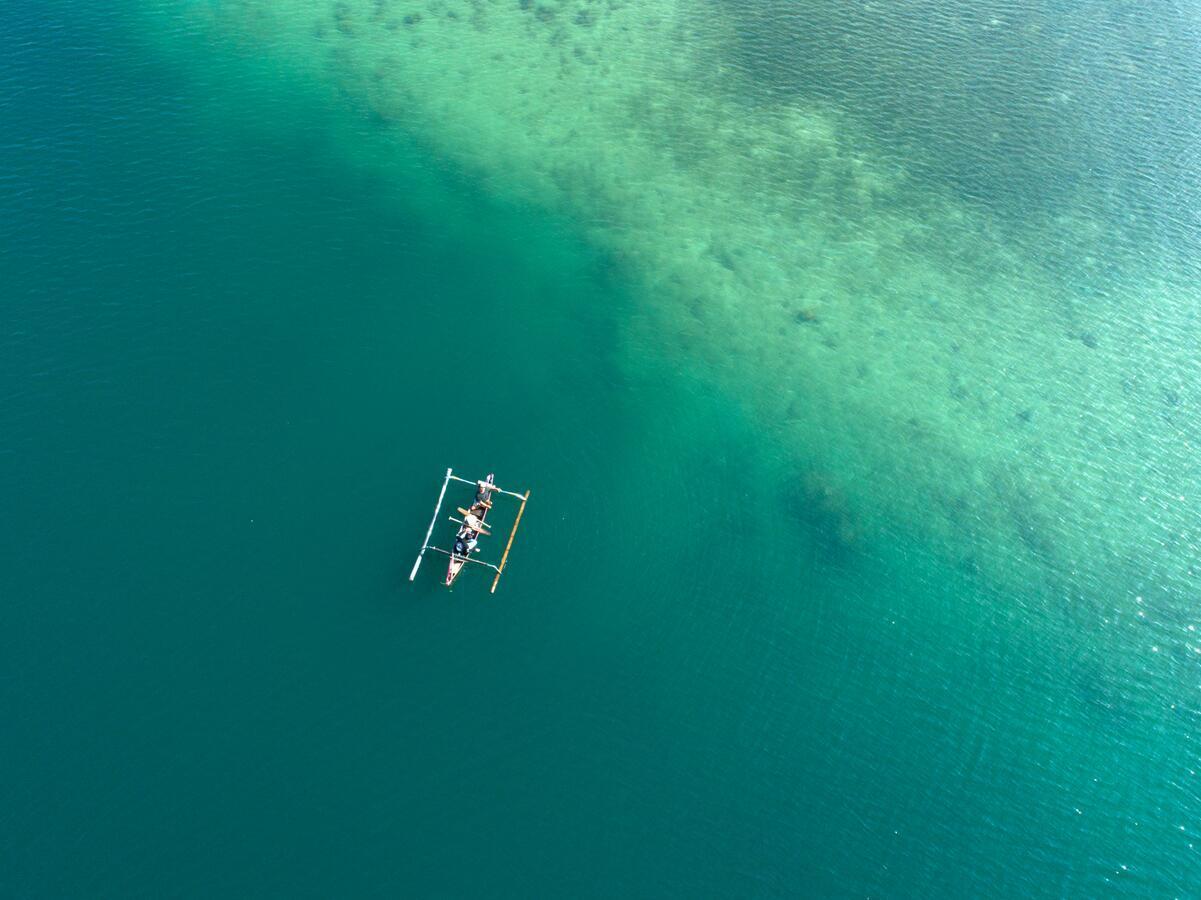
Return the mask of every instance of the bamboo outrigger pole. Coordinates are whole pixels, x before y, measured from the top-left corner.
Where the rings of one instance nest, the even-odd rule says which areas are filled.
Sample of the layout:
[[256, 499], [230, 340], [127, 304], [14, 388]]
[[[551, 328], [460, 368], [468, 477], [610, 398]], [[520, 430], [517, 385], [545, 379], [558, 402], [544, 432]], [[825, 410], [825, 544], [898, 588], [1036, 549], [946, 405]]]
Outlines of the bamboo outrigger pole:
[[489, 593], [494, 593], [506, 562], [512, 544], [523, 513], [530, 494], [528, 489], [524, 495], [513, 495], [516, 496], [521, 496], [522, 502], [516, 517], [514, 525], [509, 538]]
[[448, 467], [442, 488], [426, 535], [423, 541], [423, 544], [410, 575], [410, 582], [414, 581], [425, 552], [440, 510], [449, 481], [452, 477], [452, 469]]

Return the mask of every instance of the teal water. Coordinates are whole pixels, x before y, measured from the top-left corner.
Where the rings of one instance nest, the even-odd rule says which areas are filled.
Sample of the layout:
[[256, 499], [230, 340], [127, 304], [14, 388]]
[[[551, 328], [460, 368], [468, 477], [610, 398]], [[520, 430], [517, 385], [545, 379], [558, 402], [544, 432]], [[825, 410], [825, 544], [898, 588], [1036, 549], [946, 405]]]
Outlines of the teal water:
[[[1196, 21], [1189, 10], [1108, 3], [1011, 8], [706, 2], [673, 3], [169, 3], [10, 5], [0, 37], [0, 186], [0, 487], [9, 515], [2, 537], [0, 893], [7, 896], [1194, 896], [1200, 883], [1195, 552], [1197, 404]], [[406, 582], [446, 465], [534, 493], [498, 594], [479, 576], [444, 592], [435, 560]]]

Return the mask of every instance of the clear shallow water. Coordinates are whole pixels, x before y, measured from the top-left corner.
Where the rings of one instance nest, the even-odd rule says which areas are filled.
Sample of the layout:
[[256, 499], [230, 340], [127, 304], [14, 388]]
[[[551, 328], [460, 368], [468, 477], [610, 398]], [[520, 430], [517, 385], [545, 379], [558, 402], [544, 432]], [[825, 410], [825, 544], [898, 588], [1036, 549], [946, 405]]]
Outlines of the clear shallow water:
[[[92, 13], [70, 6], [9, 14], [5, 111], [25, 127], [5, 144], [4, 489], [14, 524], [4, 535], [5, 665], [5, 893], [27, 895], [282, 893], [761, 895], [1188, 895], [1196, 883], [1196, 678], [1190, 480], [1195, 413], [1190, 242], [1185, 176], [1127, 170], [1097, 115], [1060, 125], [1057, 141], [1106, 135], [1077, 161], [1060, 151], [1042, 171], [1075, 174], [1081, 186], [1023, 217], [1021, 166], [978, 174], [989, 153], [974, 118], [938, 102], [905, 117], [930, 68], [927, 46], [976, 47], [994, 12], [874, 26], [815, 7], [813, 20], [892, 48], [915, 75], [889, 95], [849, 90], [876, 58], [849, 52], [827, 85], [796, 67], [806, 30], [776, 28], [769, 51], [756, 45], [776, 9], [688, 6], [246, 5]], [[445, 596], [431, 571], [415, 589], [404, 582], [444, 465], [488, 469], [535, 493], [507, 583], [494, 599], [478, 579]], [[1058, 115], [1022, 115], [1000, 84], [1030, 91], [1023, 44], [993, 59], [987, 107], [1030, 147]], [[468, 353], [482, 342], [485, 369], [470, 385], [490, 426], [449, 401]], [[1061, 36], [1107, 60], [1119, 38], [1105, 19], [1083, 18]], [[1189, 30], [1179, 27], [1150, 70], [1187, 70]], [[1188, 123], [1155, 118], [1171, 149], [1189, 147]], [[1158, 77], [1129, 106], [1183, 96]], [[664, 541], [665, 519], [695, 516], [687, 542]], [[1123, 86], [1100, 79], [1094, 90], [1122, 108]]]

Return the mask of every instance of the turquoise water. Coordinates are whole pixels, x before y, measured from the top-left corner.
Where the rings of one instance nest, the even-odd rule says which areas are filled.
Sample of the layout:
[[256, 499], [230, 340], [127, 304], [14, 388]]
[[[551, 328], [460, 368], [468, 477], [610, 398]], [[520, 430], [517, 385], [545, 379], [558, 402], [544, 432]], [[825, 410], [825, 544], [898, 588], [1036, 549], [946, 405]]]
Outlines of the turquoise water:
[[[1, 485], [11, 523], [2, 533], [0, 687], [8, 722], [0, 748], [0, 893], [9, 896], [417, 895], [422, 896], [1194, 896], [1199, 882], [1196, 558], [1197, 326], [1197, 25], [1189, 11], [1104, 3], [1044, 8], [755, 3], [444, 3], [13, 4], [0, 31], [0, 107], [11, 127], [0, 144]], [[406, 579], [446, 465], [534, 493], [498, 594], [475, 572], [447, 594], [431, 559], [414, 586]]]

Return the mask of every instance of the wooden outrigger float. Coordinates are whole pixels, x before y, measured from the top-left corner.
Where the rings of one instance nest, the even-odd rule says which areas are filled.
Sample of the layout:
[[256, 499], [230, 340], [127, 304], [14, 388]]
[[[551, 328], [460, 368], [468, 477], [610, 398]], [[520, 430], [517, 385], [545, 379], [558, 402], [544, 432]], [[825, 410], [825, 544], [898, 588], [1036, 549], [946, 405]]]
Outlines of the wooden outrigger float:
[[[468, 562], [487, 567], [496, 573], [489, 592], [494, 593], [506, 563], [530, 493], [528, 490], [523, 494], [505, 490], [495, 486], [492, 474], [486, 480], [474, 481], [458, 477], [448, 468], [425, 539], [408, 579], [414, 581], [426, 550], [433, 550], [450, 558], [445, 584], [450, 587]], [[473, 557], [478, 536], [490, 536], [486, 521], [486, 515], [491, 506], [491, 494], [501, 494], [518, 499], [521, 503], [499, 564], [495, 565]], [[463, 518], [448, 517], [450, 521], [461, 526], [450, 551], [429, 544], [449, 484], [452, 480], [477, 487], [476, 503], [472, 508], [482, 510], [477, 517], [470, 510], [459, 507], [458, 511]], [[470, 524], [473, 518], [479, 527], [475, 528]]]

